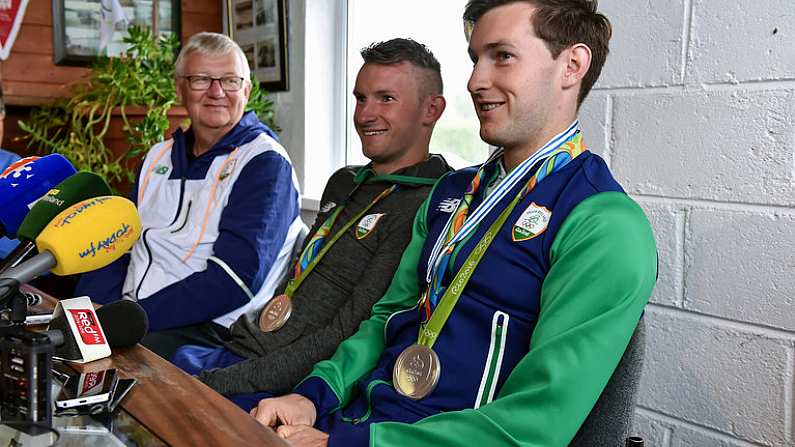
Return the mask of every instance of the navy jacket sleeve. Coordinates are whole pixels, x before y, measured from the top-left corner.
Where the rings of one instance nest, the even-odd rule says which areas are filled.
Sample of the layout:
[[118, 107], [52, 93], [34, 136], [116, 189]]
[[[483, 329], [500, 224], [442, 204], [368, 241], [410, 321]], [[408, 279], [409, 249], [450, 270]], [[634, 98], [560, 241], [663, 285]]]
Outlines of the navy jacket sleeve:
[[[74, 296], [88, 296], [95, 302], [102, 304], [107, 304], [121, 298], [123, 286], [130, 260], [130, 255], [126, 254], [107, 266], [101, 269], [84, 273], [80, 278], [76, 287]], [[128, 198], [137, 206], [137, 194], [142, 163], [137, 168], [137, 172], [134, 183]]]
[[105, 267], [97, 270], [85, 273], [81, 276], [75, 291], [75, 296], [88, 296], [95, 302], [101, 304], [107, 304], [120, 299], [122, 295], [122, 289], [130, 259], [129, 252], [117, 260]]
[[[291, 224], [298, 215], [298, 192], [292, 183], [292, 167], [286, 159], [276, 152], [270, 151], [254, 157], [245, 167], [236, 181], [220, 220], [218, 237], [213, 247], [213, 256], [225, 263], [253, 294], [257, 293], [283, 245]], [[139, 302], [148, 313], [150, 330], [161, 330], [206, 322], [223, 315], [248, 303], [249, 295], [217, 262], [208, 262], [207, 268], [167, 287]]]

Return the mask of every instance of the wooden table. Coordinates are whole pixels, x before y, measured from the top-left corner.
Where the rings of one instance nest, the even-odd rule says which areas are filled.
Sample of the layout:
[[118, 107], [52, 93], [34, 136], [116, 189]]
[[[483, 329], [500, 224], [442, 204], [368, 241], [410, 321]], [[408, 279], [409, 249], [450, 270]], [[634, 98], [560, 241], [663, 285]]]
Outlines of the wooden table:
[[[142, 346], [137, 345], [126, 349], [114, 349], [111, 357], [80, 365], [72, 365], [77, 371], [82, 372], [116, 368], [121, 377], [131, 377], [137, 379], [138, 383], [121, 403], [122, 408], [165, 443], [174, 446], [266, 446], [283, 447], [288, 445], [274, 431], [260, 424], [253, 418], [230, 401], [204, 384]], [[50, 308], [54, 307], [56, 300], [50, 296], [30, 287], [24, 287], [29, 290], [41, 294]]]

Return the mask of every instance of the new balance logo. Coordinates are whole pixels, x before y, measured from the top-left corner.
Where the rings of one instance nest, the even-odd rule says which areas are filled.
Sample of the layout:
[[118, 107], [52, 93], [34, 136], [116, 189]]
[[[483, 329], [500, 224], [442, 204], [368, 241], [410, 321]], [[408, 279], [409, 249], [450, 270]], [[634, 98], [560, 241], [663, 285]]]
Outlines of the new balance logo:
[[446, 213], [450, 213], [454, 212], [457, 208], [459, 204], [461, 199], [453, 198], [448, 198], [441, 201], [438, 206], [436, 210]]
[[319, 212], [324, 213], [328, 212], [335, 208], [337, 206], [336, 203], [332, 202], [327, 202], [320, 207]]

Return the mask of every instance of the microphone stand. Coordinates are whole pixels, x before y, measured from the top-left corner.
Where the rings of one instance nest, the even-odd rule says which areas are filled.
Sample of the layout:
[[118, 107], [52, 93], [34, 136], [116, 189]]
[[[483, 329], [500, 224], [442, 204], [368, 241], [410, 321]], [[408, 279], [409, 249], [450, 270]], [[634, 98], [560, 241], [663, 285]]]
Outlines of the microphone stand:
[[27, 315], [27, 299], [24, 294], [20, 291], [20, 283], [16, 279], [10, 278], [0, 278], [0, 316], [0, 327], [7, 328], [19, 327], [23, 326]]
[[37, 248], [34, 242], [21, 241], [20, 243], [4, 260], [0, 261], [0, 273], [4, 272], [9, 269], [15, 267], [35, 253]]
[[11, 278], [0, 278], [0, 288], [3, 292], [0, 298], [0, 418], [5, 423], [11, 423], [18, 429], [33, 435], [52, 430], [52, 356], [54, 352], [54, 344], [47, 334], [27, 330], [24, 326], [27, 313], [28, 301], [26, 296], [19, 290], [20, 284], [18, 280]]
[[7, 298], [11, 297], [14, 293], [19, 291], [19, 286], [30, 281], [46, 271], [48, 271], [57, 265], [56, 259], [49, 251], [45, 251], [36, 255], [24, 263], [11, 268], [3, 272], [0, 278], [0, 306]]

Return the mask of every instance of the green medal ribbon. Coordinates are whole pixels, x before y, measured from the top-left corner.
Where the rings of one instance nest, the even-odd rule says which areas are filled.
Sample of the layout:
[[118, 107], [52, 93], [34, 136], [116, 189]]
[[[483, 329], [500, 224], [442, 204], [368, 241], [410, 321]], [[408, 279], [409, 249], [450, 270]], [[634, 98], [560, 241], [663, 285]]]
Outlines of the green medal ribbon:
[[[293, 278], [289, 280], [285, 291], [285, 293], [290, 299], [303, 281], [330, 249], [334, 244], [353, 224], [358, 221], [375, 205], [397, 189], [399, 185], [395, 184], [383, 191], [364, 208], [351, 219], [342, 226], [342, 227], [331, 239], [324, 243], [325, 237], [329, 232], [334, 223], [341, 212], [345, 207], [345, 203], [337, 207], [321, 226], [307, 245], [299, 258], [296, 262]], [[350, 193], [349, 197], [353, 195], [361, 184], [361, 183]], [[317, 253], [317, 247], [322, 244], [322, 249]], [[371, 181], [379, 180], [379, 177], [373, 177]], [[302, 261], [308, 261], [309, 262], [303, 263], [304, 267], [302, 269]], [[320, 235], [323, 231], [325, 234]]]
[[454, 308], [464, 289], [480, 261], [496, 235], [524, 194], [520, 192], [499, 216], [479, 241], [462, 266], [447, 289], [434, 310], [429, 320], [421, 325], [418, 339], [418, 343], [432, 348], [441, 331]]
[[[579, 130], [573, 137], [566, 141], [546, 158], [513, 200], [499, 216], [482, 237], [467, 258], [465, 262], [439, 300], [426, 322], [421, 323], [418, 339], [419, 344], [432, 348], [441, 331], [453, 310], [464, 289], [489, 246], [519, 201], [530, 193], [538, 183], [549, 175], [561, 169], [586, 150]], [[430, 292], [426, 290], [425, 299], [427, 300]], [[429, 283], [428, 290], [433, 285]]]

